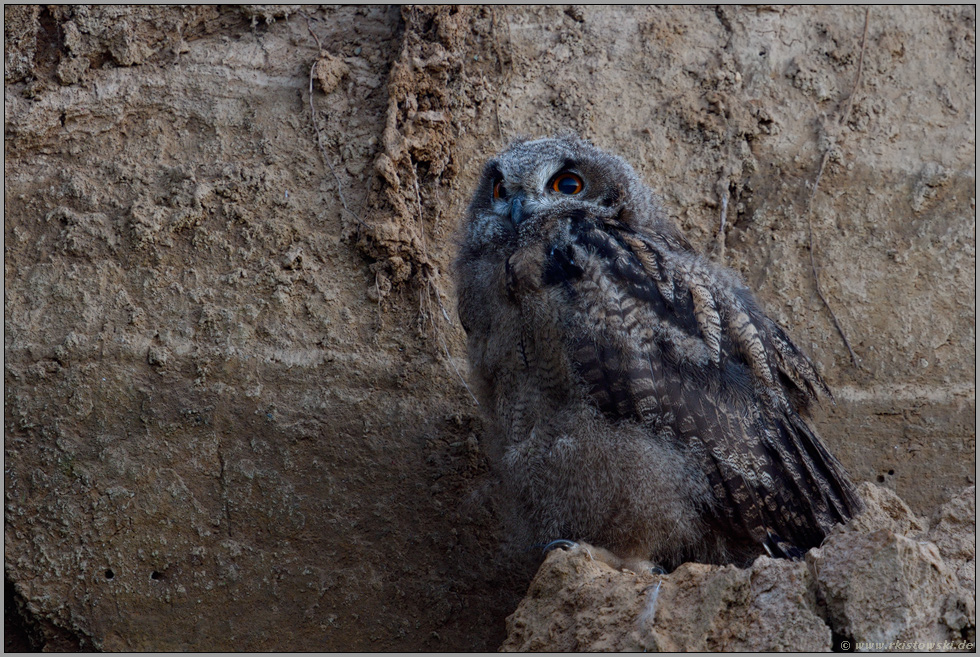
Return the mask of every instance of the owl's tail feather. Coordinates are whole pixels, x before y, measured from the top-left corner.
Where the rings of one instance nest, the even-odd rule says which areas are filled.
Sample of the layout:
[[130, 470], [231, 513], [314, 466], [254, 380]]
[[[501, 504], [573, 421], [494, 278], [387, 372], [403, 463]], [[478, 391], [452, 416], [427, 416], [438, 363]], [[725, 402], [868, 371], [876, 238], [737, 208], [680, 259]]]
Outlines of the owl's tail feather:
[[790, 542], [784, 539], [767, 527], [767, 536], [763, 546], [769, 556], [773, 558], [784, 558], [794, 560], [798, 560], [804, 558], [804, 552]]
[[[807, 423], [797, 415], [792, 415], [790, 421], [792, 434], [800, 451], [800, 461], [808, 471], [813, 481], [818, 484], [817, 490], [822, 493], [831, 514], [830, 523], [845, 523], [862, 510], [863, 505], [842, 465], [829, 451]], [[827, 526], [823, 529], [825, 534], [831, 528]]]

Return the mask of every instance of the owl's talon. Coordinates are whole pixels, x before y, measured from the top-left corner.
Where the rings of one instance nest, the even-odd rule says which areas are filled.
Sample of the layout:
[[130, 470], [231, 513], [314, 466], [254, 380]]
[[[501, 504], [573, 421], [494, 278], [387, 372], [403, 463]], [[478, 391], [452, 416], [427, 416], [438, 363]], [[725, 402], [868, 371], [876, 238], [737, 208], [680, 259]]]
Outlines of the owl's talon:
[[579, 546], [578, 543], [564, 539], [557, 539], [547, 544], [542, 548], [542, 552], [546, 554], [553, 549], [560, 547], [568, 549], [573, 549]]

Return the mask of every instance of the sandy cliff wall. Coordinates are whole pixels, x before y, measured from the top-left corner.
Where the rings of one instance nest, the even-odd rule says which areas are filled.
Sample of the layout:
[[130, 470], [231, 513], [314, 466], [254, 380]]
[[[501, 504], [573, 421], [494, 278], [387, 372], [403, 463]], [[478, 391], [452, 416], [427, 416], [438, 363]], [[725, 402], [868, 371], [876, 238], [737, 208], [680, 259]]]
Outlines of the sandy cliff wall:
[[[540, 558], [503, 556], [493, 510], [479, 494], [486, 478], [479, 411], [461, 382], [466, 360], [448, 271], [455, 230], [483, 160], [515, 136], [572, 129], [626, 158], [663, 194], [668, 210], [693, 241], [739, 271], [822, 370], [838, 401], [819, 410], [819, 430], [856, 479], [891, 487], [926, 517], [973, 480], [975, 443], [975, 15], [973, 7], [894, 7], [866, 10], [856, 7], [728, 8], [535, 7], [531, 8], [35, 7], [5, 7], [5, 577], [34, 633], [49, 645], [123, 649], [488, 649], [497, 646]], [[815, 286], [811, 247], [822, 292], [861, 365], [856, 366]]]

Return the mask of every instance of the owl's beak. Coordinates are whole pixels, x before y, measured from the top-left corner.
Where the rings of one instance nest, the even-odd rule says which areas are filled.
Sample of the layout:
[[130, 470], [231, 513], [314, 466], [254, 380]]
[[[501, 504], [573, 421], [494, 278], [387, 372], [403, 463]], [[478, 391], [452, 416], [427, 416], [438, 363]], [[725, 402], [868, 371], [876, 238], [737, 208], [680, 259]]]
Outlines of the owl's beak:
[[510, 213], [511, 219], [515, 227], [519, 225], [524, 220], [523, 205], [524, 199], [525, 197], [523, 193], [518, 193], [512, 199], [510, 207]]

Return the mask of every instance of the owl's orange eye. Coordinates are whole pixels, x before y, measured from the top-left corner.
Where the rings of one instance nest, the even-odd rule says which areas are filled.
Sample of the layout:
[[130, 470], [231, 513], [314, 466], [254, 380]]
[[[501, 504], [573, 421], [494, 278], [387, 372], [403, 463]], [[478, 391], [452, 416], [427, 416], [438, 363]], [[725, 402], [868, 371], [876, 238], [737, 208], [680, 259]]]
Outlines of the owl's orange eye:
[[498, 180], [494, 185], [493, 190], [493, 198], [496, 200], [502, 199], [506, 197], [506, 190], [502, 180]]
[[582, 180], [578, 175], [571, 173], [562, 173], [553, 180], [552, 185], [553, 191], [568, 195], [574, 195], [579, 193], [583, 188], [584, 184]]

